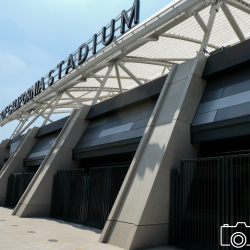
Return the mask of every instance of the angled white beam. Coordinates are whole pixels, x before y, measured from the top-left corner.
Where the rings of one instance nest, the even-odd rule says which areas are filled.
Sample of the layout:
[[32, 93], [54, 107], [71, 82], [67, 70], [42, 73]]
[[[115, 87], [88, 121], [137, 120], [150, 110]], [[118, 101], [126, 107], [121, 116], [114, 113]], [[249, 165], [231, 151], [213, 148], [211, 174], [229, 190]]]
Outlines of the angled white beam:
[[[88, 91], [89, 92], [94, 91], [98, 91], [99, 87], [75, 87], [70, 89], [69, 88], [68, 92], [73, 92], [86, 91], [84, 92]], [[119, 88], [105, 88], [104, 87], [103, 92], [116, 92], [118, 91], [119, 93]], [[128, 90], [129, 89], [124, 89], [124, 91]], [[128, 79], [132, 79], [130, 78], [128, 77]], [[109, 78], [110, 80], [110, 77]], [[85, 96], [85, 93], [84, 94]]]
[[212, 5], [210, 12], [210, 14], [207, 26], [208, 30], [204, 35], [202, 43], [200, 49], [200, 51], [202, 51], [206, 50], [208, 45], [211, 34], [215, 19], [216, 15], [219, 10], [220, 6], [220, 1], [218, 1], [217, 4]]
[[12, 134], [10, 138], [14, 138], [13, 137], [20, 126], [20, 125], [24, 123], [24, 121], [20, 121]]
[[121, 81], [119, 70], [118, 66], [119, 65], [115, 64], [115, 69], [118, 83], [119, 87], [120, 93], [124, 93], [123, 92]]
[[248, 14], [250, 14], [250, 4], [249, 4], [245, 2], [244, 3], [244, 4], [234, 0], [224, 0], [225, 2], [234, 7]]
[[150, 60], [136, 59], [130, 59], [124, 58], [119, 61], [124, 62], [134, 63], [147, 64], [154, 65], [165, 66], [172, 66], [172, 63], [158, 62], [154, 60]]
[[113, 68], [113, 64], [112, 66], [109, 66], [108, 70], [103, 81], [103, 82], [100, 87], [95, 96], [91, 105], [92, 106], [96, 104], [99, 98], [103, 88], [104, 88], [110, 74]]
[[[45, 120], [47, 117], [47, 116], [42, 114], [41, 117], [43, 117]], [[49, 119], [47, 120], [51, 122], [51, 123], [54, 122], [53, 120]]]
[[[56, 110], [52, 113], [54, 114], [58, 114], [67, 113], [71, 113], [72, 111], [72, 109], [68, 110]], [[44, 114], [47, 114], [47, 112], [44, 112]]]
[[32, 120], [20, 131], [18, 135], [20, 135], [36, 121], [48, 107], [48, 105], [46, 105]]
[[130, 71], [126, 68], [123, 64], [119, 63], [119, 67], [129, 75], [138, 85], [142, 85], [142, 82]]
[[167, 66], [164, 66], [161, 76], [163, 76], [165, 73], [165, 69], [166, 71]]
[[246, 40], [246, 39], [238, 24], [235, 19], [231, 12], [226, 3], [222, 3], [221, 8], [227, 19], [237, 36], [241, 42]]
[[[196, 39], [183, 36], [177, 35], [166, 33], [165, 33], [160, 36], [170, 38], [181, 40], [190, 42], [198, 44], [200, 44], [203, 42], [200, 40]], [[221, 47], [208, 43], [208, 46], [215, 49], [219, 49]]]
[[[120, 79], [124, 79], [128, 80], [132, 78], [125, 76], [120, 76]], [[138, 77], [139, 80], [145, 81], [149, 80], [146, 78]], [[104, 75], [95, 75], [98, 77], [102, 80], [101, 78], [104, 78], [106, 76]], [[118, 77], [110, 75], [109, 78], [110, 79], [115, 79]], [[93, 79], [95, 77], [91, 76], [87, 78]]]
[[198, 14], [200, 13], [196, 13], [194, 16], [194, 17], [204, 32], [205, 33], [208, 31], [207, 26], [204, 22], [200, 15]]
[[139, 44], [140, 46], [149, 42], [159, 41], [158, 40], [158, 38], [143, 38], [145, 39], [141, 39], [137, 41], [132, 44], [127, 46], [126, 48], [125, 46], [126, 51], [128, 52], [132, 49], [138, 46]]
[[[38, 113], [25, 127], [26, 128], [24, 128], [17, 134], [19, 135], [21, 134], [38, 119], [51, 104], [52, 103], [57, 99], [55, 97], [52, 101], [45, 105], [45, 107], [41, 109]], [[34, 111], [33, 115], [35, 113]]]
[[48, 120], [51, 121], [50, 118], [50, 117], [57, 105], [62, 96], [63, 93], [61, 93], [56, 100], [52, 105], [52, 106], [49, 112], [42, 125], [43, 126], [45, 126]]
[[93, 73], [90, 75], [94, 77], [92, 78], [94, 78], [101, 84], [104, 82], [97, 76]]
[[131, 59], [140, 60], [149, 61], [162, 62], [166, 63], [172, 61], [186, 61], [194, 58], [152, 58], [140, 57], [128, 56], [120, 60], [127, 59]]
[[[66, 101], [57, 105], [57, 108], [61, 108], [59, 107], [70, 104], [71, 106], [71, 104], [76, 105], [76, 103], [72, 100], [67, 99], [65, 98], [61, 98], [61, 101]], [[78, 100], [82, 102], [89, 101], [93, 101], [94, 97], [89, 97], [91, 98], [78, 98]], [[102, 96], [101, 96], [97, 99], [102, 99], [107, 97], [109, 95], [104, 95]]]
[[14, 135], [13, 133], [13, 136], [14, 138], [19, 135], [21, 130], [25, 124], [33, 114], [33, 111], [31, 111], [31, 113], [26, 115], [24, 119], [23, 120], [21, 125], [15, 133]]
[[72, 100], [80, 107], [81, 107], [85, 106], [77, 99], [69, 93], [67, 91], [63, 92]]

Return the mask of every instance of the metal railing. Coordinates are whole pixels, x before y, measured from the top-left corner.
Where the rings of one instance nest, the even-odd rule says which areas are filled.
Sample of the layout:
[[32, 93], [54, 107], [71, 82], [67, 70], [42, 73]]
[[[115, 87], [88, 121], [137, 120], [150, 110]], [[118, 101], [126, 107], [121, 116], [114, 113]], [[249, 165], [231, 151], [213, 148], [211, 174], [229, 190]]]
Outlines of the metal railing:
[[[199, 159], [181, 161], [181, 168], [179, 173], [175, 170], [173, 175], [172, 192], [171, 241], [173, 245], [191, 249], [232, 249], [233, 234], [237, 232], [244, 233], [249, 243], [250, 239], [250, 230], [243, 224], [239, 224], [235, 229], [236, 223], [243, 222], [250, 226], [250, 155], [238, 155], [233, 156]], [[227, 227], [221, 227], [225, 224], [230, 225]], [[228, 246], [220, 246], [223, 244]]]
[[86, 174], [84, 169], [80, 169], [67, 171], [59, 171], [54, 178], [51, 212], [51, 216], [54, 217], [79, 223], [102, 229], [104, 226], [111, 210], [119, 191], [128, 170], [129, 166], [122, 165], [118, 166], [102, 167], [90, 168], [90, 172]]
[[35, 174], [36, 173], [14, 173], [16, 174], [11, 174], [8, 179], [8, 183], [6, 197], [5, 206], [14, 208], [17, 204], [31, 181]]

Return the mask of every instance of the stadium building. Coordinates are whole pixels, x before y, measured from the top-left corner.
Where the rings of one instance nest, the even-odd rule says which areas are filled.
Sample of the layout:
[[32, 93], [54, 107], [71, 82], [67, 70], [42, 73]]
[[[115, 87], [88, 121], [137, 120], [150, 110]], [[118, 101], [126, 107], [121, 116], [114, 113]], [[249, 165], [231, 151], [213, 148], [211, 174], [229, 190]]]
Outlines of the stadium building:
[[[237, 247], [247, 247], [247, 240], [250, 236], [247, 225], [250, 225], [250, 27], [250, 0], [186, 0], [174, 1], [145, 21], [139, 23], [140, 1], [136, 0], [128, 11], [124, 11], [68, 57], [18, 97], [14, 97], [1, 113], [0, 126], [7, 126], [10, 121], [18, 120], [19, 124], [10, 138], [0, 143], [0, 206], [13, 207], [13, 216], [26, 217], [41, 217], [48, 216], [83, 224], [103, 230], [99, 241], [130, 250], [143, 249], [151, 247], [170, 245], [191, 249], [230, 249], [230, 245]], [[65, 112], [65, 118], [57, 121], [51, 120], [51, 115]], [[44, 117], [42, 127], [31, 127], [39, 117]], [[244, 236], [234, 236], [235, 225]]]

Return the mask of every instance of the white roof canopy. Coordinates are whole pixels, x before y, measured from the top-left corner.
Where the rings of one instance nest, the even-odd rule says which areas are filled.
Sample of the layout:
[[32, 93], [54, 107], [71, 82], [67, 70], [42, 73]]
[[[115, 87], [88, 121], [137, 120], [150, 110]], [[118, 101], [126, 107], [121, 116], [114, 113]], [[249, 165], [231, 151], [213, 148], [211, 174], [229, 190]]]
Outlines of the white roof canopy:
[[[100, 50], [97, 54], [92, 56], [74, 70], [57, 81], [40, 94], [11, 114], [4, 119], [0, 121], [0, 126], [3, 126], [11, 121], [16, 120], [20, 121], [19, 127], [14, 131], [13, 136], [14, 137], [24, 132], [38, 117], [43, 116], [45, 119], [43, 125], [47, 123], [51, 114], [58, 113], [69, 113], [74, 109], [76, 109], [85, 104], [92, 105], [98, 103], [169, 73], [173, 64], [178, 64], [195, 57], [201, 51], [210, 53], [215, 50], [246, 40], [250, 37], [250, 0], [182, 0], [173, 2], [144, 22], [138, 25], [123, 35], [119, 37], [107, 47]], [[30, 117], [34, 117], [29, 124], [24, 124]]]

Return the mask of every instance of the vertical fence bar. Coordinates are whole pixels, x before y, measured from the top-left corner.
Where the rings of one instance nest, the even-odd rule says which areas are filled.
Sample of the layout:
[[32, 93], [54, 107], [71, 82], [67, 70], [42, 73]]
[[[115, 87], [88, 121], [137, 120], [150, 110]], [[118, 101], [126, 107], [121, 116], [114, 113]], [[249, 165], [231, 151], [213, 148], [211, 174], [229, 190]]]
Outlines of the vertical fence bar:
[[175, 226], [176, 220], [175, 221], [176, 213], [175, 211], [176, 207], [176, 189], [177, 179], [178, 175], [177, 170], [174, 169], [171, 174], [171, 184], [170, 182], [171, 188], [171, 194], [170, 207], [171, 211], [170, 218], [170, 245], [174, 245], [176, 242], [175, 236], [176, 237], [175, 231], [176, 225]]

